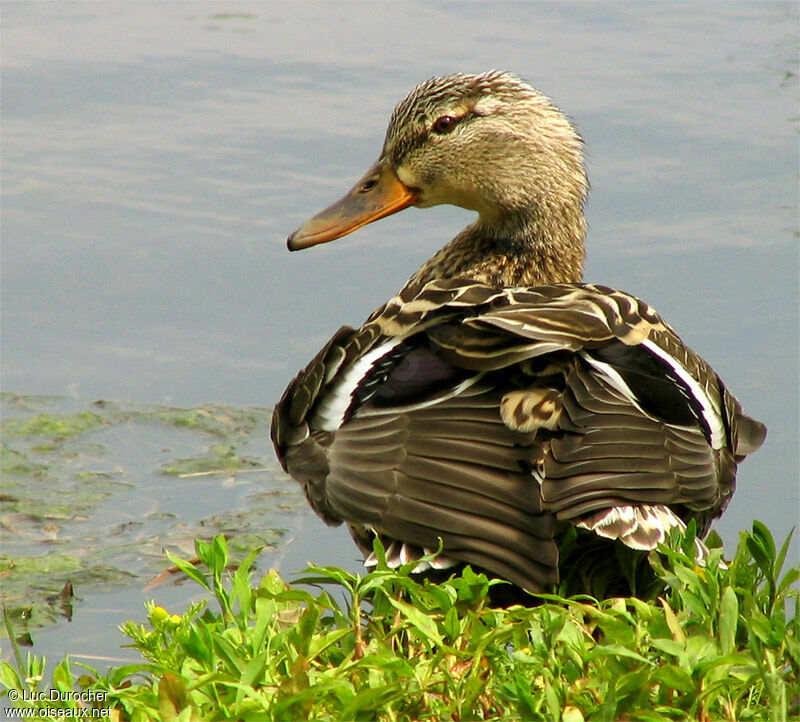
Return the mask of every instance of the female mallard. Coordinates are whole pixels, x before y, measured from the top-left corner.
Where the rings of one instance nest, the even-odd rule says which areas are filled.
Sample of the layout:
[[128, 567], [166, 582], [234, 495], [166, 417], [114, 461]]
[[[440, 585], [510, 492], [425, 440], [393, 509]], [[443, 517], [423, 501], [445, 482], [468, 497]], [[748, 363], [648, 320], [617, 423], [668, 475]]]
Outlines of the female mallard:
[[479, 217], [421, 267], [396, 296], [372, 314], [360, 329], [342, 327], [286, 390], [273, 415], [272, 438], [284, 469], [302, 484], [312, 508], [328, 524], [346, 523], [371, 564], [372, 533], [381, 535], [390, 564], [406, 563], [443, 544], [436, 568], [467, 562], [534, 592], [559, 582], [558, 540], [571, 526], [586, 530], [578, 541], [615, 540], [634, 550], [653, 550], [669, 530], [694, 519], [702, 536], [733, 494], [737, 463], [763, 443], [766, 427], [748, 417], [708, 364], [689, 349], [649, 305], [620, 291], [582, 282], [587, 184], [580, 138], [565, 116], [527, 83], [505, 72], [459, 74], [426, 80], [394, 109], [379, 160], [345, 197], [309, 220], [287, 239], [291, 251], [336, 239], [400, 209], [448, 203], [477, 211]]

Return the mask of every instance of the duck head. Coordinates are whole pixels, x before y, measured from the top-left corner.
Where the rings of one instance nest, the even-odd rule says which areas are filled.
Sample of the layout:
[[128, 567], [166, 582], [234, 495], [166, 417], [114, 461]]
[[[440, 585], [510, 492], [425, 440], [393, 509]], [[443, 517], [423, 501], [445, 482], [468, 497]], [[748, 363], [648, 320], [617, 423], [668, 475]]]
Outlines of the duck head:
[[505, 242], [554, 243], [566, 234], [582, 246], [585, 229], [583, 211], [588, 185], [584, 168], [581, 140], [571, 123], [549, 100], [517, 76], [505, 72], [493, 71], [479, 75], [459, 74], [433, 78], [420, 84], [396, 107], [391, 118], [379, 159], [344, 197], [306, 222], [288, 238], [289, 250], [298, 250], [339, 238], [371, 222], [411, 206], [422, 208], [449, 203], [478, 212], [478, 220], [472, 230], [483, 238], [496, 238]]

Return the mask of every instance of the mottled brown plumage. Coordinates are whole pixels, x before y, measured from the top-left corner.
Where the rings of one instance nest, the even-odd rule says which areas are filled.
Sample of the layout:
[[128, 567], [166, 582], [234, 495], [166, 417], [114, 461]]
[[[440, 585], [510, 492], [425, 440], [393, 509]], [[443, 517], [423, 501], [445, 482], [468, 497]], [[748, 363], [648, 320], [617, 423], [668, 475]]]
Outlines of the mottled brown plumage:
[[412, 560], [443, 543], [434, 567], [470, 563], [530, 590], [546, 589], [559, 582], [559, 539], [571, 526], [588, 535], [587, 549], [604, 540], [636, 550], [652, 550], [670, 530], [694, 518], [702, 535], [727, 504], [734, 489], [736, 464], [763, 443], [765, 428], [748, 417], [705, 361], [691, 351], [649, 305], [618, 290], [580, 283], [585, 229], [583, 210], [587, 189], [580, 139], [567, 119], [537, 91], [511, 74], [493, 72], [431, 79], [417, 87], [394, 111], [379, 160], [343, 199], [310, 220], [289, 238], [290, 250], [332, 240], [403, 207], [452, 203], [477, 211], [479, 218], [417, 270], [399, 294], [373, 313], [359, 330], [343, 327], [289, 386], [274, 412], [272, 435], [282, 466], [303, 485], [311, 506], [328, 524], [348, 523], [357, 543], [370, 555], [372, 533], [381, 534], [392, 564]]

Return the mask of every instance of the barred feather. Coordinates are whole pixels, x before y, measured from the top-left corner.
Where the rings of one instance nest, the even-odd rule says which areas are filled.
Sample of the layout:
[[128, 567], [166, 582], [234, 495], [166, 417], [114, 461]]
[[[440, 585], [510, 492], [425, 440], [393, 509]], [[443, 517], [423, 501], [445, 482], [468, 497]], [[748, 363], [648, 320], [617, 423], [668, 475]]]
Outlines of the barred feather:
[[[338, 352], [322, 352], [296, 380], [275, 410], [273, 431], [284, 466], [296, 478], [312, 479], [327, 518], [374, 530], [419, 550], [436, 548], [441, 538], [447, 559], [477, 564], [528, 589], [540, 590], [557, 581], [556, 524], [567, 521], [638, 549], [653, 549], [669, 529], [694, 517], [702, 531], [724, 508], [733, 492], [738, 436], [760, 438], [761, 426], [747, 417], [704, 361], [691, 352], [649, 306], [631, 296], [590, 285], [562, 284], [534, 289], [495, 289], [472, 282], [432, 282], [407, 301], [393, 299], [358, 331], [338, 333]], [[723, 437], [713, 444], [699, 420], [675, 425], [658, 414], [658, 399], [642, 404], [627, 385], [622, 389], [602, 366], [586, 361], [594, 350], [618, 341], [629, 345], [665, 371], [677, 370], [693, 382], [688, 392], [700, 394]], [[360, 387], [369, 383], [381, 360], [406, 340], [408, 363], [425, 354], [453, 372], [451, 379], [428, 361], [410, 376], [419, 385], [426, 370], [445, 380], [422, 400], [404, 398], [402, 379], [393, 378], [398, 366], [382, 376], [383, 384], [393, 384], [395, 399], [368, 398], [327, 435], [328, 408], [353, 408]], [[312, 434], [294, 445], [281, 442], [308, 424]], [[536, 361], [549, 372], [544, 377], [525, 364]]]
[[408, 205], [451, 203], [478, 211], [480, 217], [423, 265], [400, 291], [356, 330], [344, 326], [289, 386], [273, 412], [272, 437], [283, 468], [302, 484], [312, 508], [329, 524], [346, 523], [371, 566], [373, 533], [380, 535], [390, 565], [410, 564], [442, 546], [442, 554], [420, 568], [472, 564], [532, 591], [543, 591], [559, 581], [559, 542], [583, 531], [587, 556], [611, 542], [638, 551], [653, 549], [669, 531], [694, 519], [701, 538], [734, 492], [737, 463], [760, 447], [767, 429], [747, 415], [707, 363], [687, 347], [647, 302], [605, 286], [581, 283], [587, 185], [580, 138], [568, 120], [542, 95], [513, 74], [493, 72], [433, 78], [417, 87], [394, 111], [379, 160], [343, 199], [316, 216], [289, 237], [292, 251], [331, 240]]

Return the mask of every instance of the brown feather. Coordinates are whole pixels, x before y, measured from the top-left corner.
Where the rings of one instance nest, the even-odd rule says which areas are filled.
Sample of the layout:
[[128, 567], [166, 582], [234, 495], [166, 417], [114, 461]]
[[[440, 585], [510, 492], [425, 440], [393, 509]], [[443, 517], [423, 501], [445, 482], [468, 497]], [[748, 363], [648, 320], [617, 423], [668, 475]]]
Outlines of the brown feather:
[[[586, 180], [579, 138], [567, 119], [545, 98], [514, 75], [496, 72], [435, 78], [420, 85], [395, 110], [375, 172], [402, 190], [403, 202], [427, 206], [447, 201], [478, 210], [479, 218], [423, 265], [396, 296], [374, 312], [358, 331], [343, 326], [286, 390], [273, 415], [272, 436], [282, 467], [302, 483], [312, 508], [328, 523], [347, 522], [358, 545], [370, 555], [372, 534], [379, 533], [394, 565], [443, 546], [442, 564], [470, 563], [534, 592], [559, 581], [558, 539], [567, 524], [577, 525], [596, 540], [616, 540], [635, 550], [653, 549], [670, 530], [693, 518], [702, 536], [733, 494], [737, 462], [762, 444], [766, 428], [747, 416], [716, 375], [643, 300], [604, 286], [581, 284]], [[295, 249], [334, 237], [330, 223], [343, 223], [340, 235], [354, 227], [323, 212], [325, 232], [317, 216], [290, 237]], [[338, 214], [353, 196], [359, 209], [376, 183], [368, 180], [333, 207]], [[431, 130], [437, 118], [457, 114], [457, 129], [443, 137]], [[592, 543], [585, 548], [607, 556], [608, 549]]]

